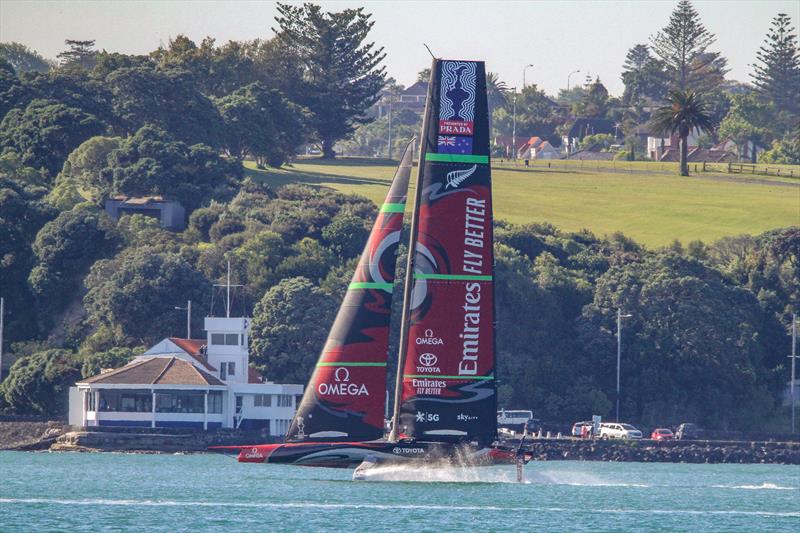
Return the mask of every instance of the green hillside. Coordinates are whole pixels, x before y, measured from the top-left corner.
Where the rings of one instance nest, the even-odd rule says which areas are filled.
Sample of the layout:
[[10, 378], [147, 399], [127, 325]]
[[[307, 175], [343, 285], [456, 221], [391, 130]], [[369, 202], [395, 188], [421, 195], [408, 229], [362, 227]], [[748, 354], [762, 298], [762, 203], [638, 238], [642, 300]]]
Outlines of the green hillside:
[[[735, 176], [705, 173], [686, 178], [669, 174], [640, 172], [636, 166], [630, 174], [588, 166], [584, 168], [495, 168], [493, 174], [496, 217], [519, 223], [547, 221], [569, 231], [587, 228], [599, 235], [620, 231], [640, 242], [652, 247], [665, 245], [677, 239], [685, 243], [696, 239], [711, 242], [721, 237], [745, 233], [756, 234], [773, 228], [800, 224], [800, 181], [796, 179]], [[290, 169], [261, 171], [248, 164], [248, 174], [269, 184], [303, 183], [366, 196], [377, 203], [382, 201], [395, 167], [388, 161], [345, 159], [337, 162], [306, 160], [297, 163]]]

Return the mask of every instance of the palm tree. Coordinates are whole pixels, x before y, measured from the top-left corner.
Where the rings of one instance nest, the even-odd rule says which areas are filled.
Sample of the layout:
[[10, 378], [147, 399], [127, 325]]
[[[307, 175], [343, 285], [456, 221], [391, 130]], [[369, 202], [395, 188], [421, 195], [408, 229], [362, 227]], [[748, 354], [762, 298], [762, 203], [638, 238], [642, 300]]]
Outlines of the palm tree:
[[505, 82], [500, 80], [497, 74], [489, 71], [486, 75], [487, 97], [490, 110], [496, 107], [504, 105], [507, 101], [507, 96], [508, 88]]
[[649, 124], [652, 132], [661, 135], [673, 135], [677, 133], [680, 138], [680, 176], [689, 176], [687, 157], [688, 153], [687, 138], [691, 131], [696, 130], [700, 132], [711, 132], [715, 126], [714, 120], [699, 96], [693, 91], [689, 90], [683, 91], [678, 90], [670, 92], [668, 99], [669, 105], [657, 109], [653, 114]]

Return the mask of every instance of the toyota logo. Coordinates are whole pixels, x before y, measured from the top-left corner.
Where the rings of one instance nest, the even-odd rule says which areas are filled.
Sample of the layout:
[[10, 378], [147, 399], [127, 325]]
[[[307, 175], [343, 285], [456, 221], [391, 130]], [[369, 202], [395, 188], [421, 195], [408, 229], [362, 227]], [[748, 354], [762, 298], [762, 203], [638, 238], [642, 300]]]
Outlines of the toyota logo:
[[437, 356], [431, 353], [424, 353], [419, 356], [419, 360], [420, 364], [426, 367], [430, 367], [436, 364], [438, 360]]

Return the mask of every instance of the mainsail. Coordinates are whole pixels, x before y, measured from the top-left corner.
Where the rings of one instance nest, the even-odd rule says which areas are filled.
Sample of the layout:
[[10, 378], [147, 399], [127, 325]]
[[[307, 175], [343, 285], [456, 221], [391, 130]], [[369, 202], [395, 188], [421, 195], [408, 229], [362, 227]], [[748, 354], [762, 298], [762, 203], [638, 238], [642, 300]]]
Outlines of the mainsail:
[[402, 331], [400, 364], [402, 369], [393, 437], [405, 436], [422, 440], [474, 440], [491, 443], [496, 433], [496, 387], [494, 379], [494, 342], [493, 247], [491, 185], [489, 159], [489, 128], [484, 62], [434, 60], [424, 121], [421, 156], [410, 251], [412, 256], [406, 282], [411, 288], [406, 293]]
[[384, 412], [386, 388], [386, 370], [392, 297], [395, 275], [396, 254], [403, 223], [403, 216], [412, 164], [413, 139], [406, 148], [385, 201], [382, 206], [316, 366], [286, 437], [288, 441], [371, 440], [382, 438], [384, 431]]

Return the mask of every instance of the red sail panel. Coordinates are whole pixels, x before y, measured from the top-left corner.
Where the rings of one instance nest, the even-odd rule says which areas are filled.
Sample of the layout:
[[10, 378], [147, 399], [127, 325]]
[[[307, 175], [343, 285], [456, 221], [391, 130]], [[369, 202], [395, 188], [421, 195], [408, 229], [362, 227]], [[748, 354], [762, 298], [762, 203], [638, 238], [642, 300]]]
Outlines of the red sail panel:
[[392, 297], [395, 277], [396, 254], [403, 223], [403, 217], [412, 162], [413, 140], [405, 151], [385, 201], [382, 206], [316, 366], [286, 437], [291, 441], [362, 440], [373, 440], [383, 437], [386, 390], [386, 370]]
[[479, 62], [435, 60], [432, 70], [432, 97], [425, 120], [419, 202], [416, 210], [417, 236], [415, 245], [413, 287], [408, 307], [409, 321], [400, 410], [399, 434], [422, 440], [493, 440], [496, 432], [496, 392], [495, 388], [492, 202], [489, 157], [489, 133], [484, 64]]

